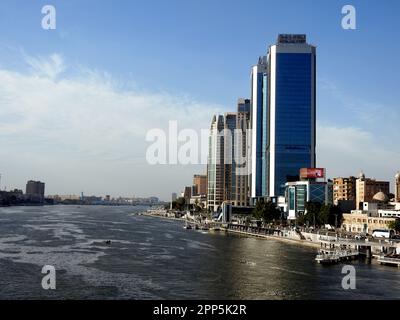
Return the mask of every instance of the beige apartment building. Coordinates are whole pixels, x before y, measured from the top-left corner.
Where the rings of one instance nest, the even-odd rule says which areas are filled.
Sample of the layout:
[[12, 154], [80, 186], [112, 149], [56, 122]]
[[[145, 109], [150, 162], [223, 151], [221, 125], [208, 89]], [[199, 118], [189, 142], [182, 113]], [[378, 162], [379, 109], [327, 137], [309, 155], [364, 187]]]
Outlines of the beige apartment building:
[[193, 184], [195, 187], [197, 194], [195, 195], [206, 195], [207, 193], [207, 175], [203, 175], [195, 174], [193, 178]]
[[361, 213], [353, 213], [343, 214], [342, 229], [349, 232], [361, 233], [362, 232], [372, 234], [373, 230], [382, 229], [387, 230], [390, 222], [395, 221], [395, 218], [382, 217], [376, 216], [372, 216], [369, 214], [359, 212]]
[[333, 199], [335, 202], [340, 201], [356, 201], [356, 178], [353, 176], [349, 177], [342, 177], [334, 178], [333, 181]]
[[235, 139], [235, 153], [236, 157], [235, 166], [235, 178], [234, 186], [236, 190], [233, 199], [233, 206], [249, 206], [249, 169], [250, 161], [249, 157], [248, 130], [250, 126], [250, 100], [248, 99], [238, 98], [236, 130], [240, 130], [240, 139]]
[[374, 195], [378, 193], [378, 192], [382, 192], [386, 195], [390, 193], [390, 182], [384, 181], [378, 181], [374, 179], [366, 178], [364, 174], [365, 173], [361, 173], [356, 181], [356, 206], [358, 210], [362, 202], [372, 202]]

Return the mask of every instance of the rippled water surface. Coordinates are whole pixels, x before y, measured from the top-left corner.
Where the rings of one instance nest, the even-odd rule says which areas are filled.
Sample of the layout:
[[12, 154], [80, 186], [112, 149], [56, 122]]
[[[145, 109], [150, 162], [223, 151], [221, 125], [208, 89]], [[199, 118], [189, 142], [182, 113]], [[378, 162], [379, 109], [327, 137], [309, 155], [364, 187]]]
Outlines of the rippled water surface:
[[[315, 249], [274, 241], [182, 229], [182, 222], [132, 215], [136, 211], [144, 209], [136, 207], [66, 206], [50, 206], [46, 207], [22, 207], [0, 208], [0, 299], [390, 299], [398, 299], [400, 295], [400, 269], [378, 265], [374, 260], [371, 265], [362, 261], [352, 263], [356, 268], [356, 290], [342, 290], [342, 265], [325, 267], [314, 263]], [[42, 275], [41, 270], [44, 265], [53, 265], [57, 271], [57, 290], [43, 290], [41, 286]], [[105, 240], [112, 240], [108, 246]]]

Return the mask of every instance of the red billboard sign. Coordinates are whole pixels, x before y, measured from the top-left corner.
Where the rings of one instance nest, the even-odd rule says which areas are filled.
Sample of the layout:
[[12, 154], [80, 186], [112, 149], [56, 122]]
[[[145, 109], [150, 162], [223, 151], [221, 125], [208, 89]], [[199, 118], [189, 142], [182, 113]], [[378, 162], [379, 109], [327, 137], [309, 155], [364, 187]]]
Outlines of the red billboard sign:
[[324, 178], [325, 176], [325, 169], [323, 168], [302, 168], [300, 171], [300, 178], [305, 179], [311, 179]]

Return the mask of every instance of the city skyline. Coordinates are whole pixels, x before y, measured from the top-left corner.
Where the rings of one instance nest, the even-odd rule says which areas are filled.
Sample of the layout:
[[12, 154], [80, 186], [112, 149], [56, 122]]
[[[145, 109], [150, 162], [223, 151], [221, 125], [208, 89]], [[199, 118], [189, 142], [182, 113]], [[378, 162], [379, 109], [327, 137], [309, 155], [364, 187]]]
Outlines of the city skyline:
[[[122, 19], [106, 16], [111, 3], [102, 4], [54, 1], [58, 19], [57, 30], [45, 31], [40, 28], [40, 2], [30, 2], [24, 12], [19, 11], [18, 2], [2, 3], [1, 12], [12, 12], [2, 19], [0, 54], [1, 137], [0, 164], [1, 186], [22, 188], [28, 179], [45, 181], [50, 194], [71, 194], [83, 191], [88, 194], [154, 195], [166, 200], [190, 181], [193, 173], [206, 173], [205, 165], [151, 166], [145, 162], [146, 147], [145, 134], [151, 128], [166, 128], [169, 120], [178, 120], [179, 128], [208, 129], [212, 114], [234, 111], [238, 97], [248, 98], [250, 69], [255, 57], [263, 55], [279, 33], [306, 33], [310, 43], [318, 47], [317, 94], [317, 166], [326, 167], [328, 177], [357, 175], [361, 169], [370, 177], [391, 182], [392, 192], [395, 172], [399, 170], [400, 154], [395, 148], [400, 118], [396, 87], [400, 66], [396, 58], [400, 46], [393, 42], [395, 13], [400, 4], [376, 2], [376, 11], [357, 0], [353, 3], [358, 11], [357, 30], [343, 30], [340, 25], [342, 1], [317, 6], [321, 9], [316, 17], [312, 13], [313, 2], [273, 4], [253, 2], [254, 6], [269, 8], [262, 20], [259, 12], [250, 25], [240, 24], [240, 28], [233, 23], [240, 15], [245, 4], [232, 4], [222, 23], [218, 21], [225, 4], [190, 4], [178, 1], [180, 9], [173, 12], [166, 4], [159, 3], [162, 14], [152, 12], [164, 27], [162, 31], [149, 24], [146, 4], [135, 4], [135, 13], [130, 3], [120, 3]], [[390, 51], [374, 50], [374, 43], [393, 43]], [[289, 5], [288, 10], [278, 19], [271, 14]], [[99, 18], [108, 17], [90, 22], [85, 18], [89, 12]], [[189, 28], [191, 37], [187, 38], [181, 26]], [[209, 27], [202, 23], [206, 11], [208, 15]], [[318, 21], [319, 29], [313, 28], [313, 18]], [[179, 23], [162, 16], [178, 17]], [[187, 82], [188, 72], [197, 75]], [[135, 19], [128, 19], [126, 12], [135, 15]], [[108, 21], [103, 29], [101, 21]], [[379, 154], [378, 159], [370, 154]]]

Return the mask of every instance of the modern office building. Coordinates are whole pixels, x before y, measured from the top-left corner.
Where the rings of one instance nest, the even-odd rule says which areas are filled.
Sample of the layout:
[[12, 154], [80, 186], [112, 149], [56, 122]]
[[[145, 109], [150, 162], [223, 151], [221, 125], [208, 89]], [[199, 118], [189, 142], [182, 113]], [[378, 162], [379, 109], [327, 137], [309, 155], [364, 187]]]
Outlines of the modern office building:
[[250, 189], [250, 196], [253, 204], [256, 200], [258, 198], [267, 196], [266, 185], [266, 167], [267, 126], [268, 100], [268, 70], [267, 57], [264, 56], [259, 58], [258, 64], [252, 67], [251, 76], [251, 97], [250, 120], [250, 125], [252, 130], [251, 145], [251, 160]]
[[270, 46], [268, 57], [268, 94], [269, 100], [266, 121], [267, 140], [266, 149], [266, 166], [267, 174], [266, 194], [273, 198], [284, 194], [286, 182], [298, 180], [299, 168], [315, 168], [316, 164], [315, 148], [316, 144], [316, 48], [306, 42], [306, 35], [279, 35], [277, 44]]
[[359, 209], [362, 207], [362, 202], [372, 202], [373, 198], [378, 192], [382, 192], [387, 195], [390, 191], [390, 182], [384, 181], [378, 181], [374, 179], [366, 178], [364, 173], [362, 171], [356, 181], [356, 208]]
[[300, 169], [300, 175], [301, 180], [292, 182], [285, 183], [285, 195], [287, 206], [286, 208], [288, 220], [294, 220], [301, 214], [306, 214], [307, 210], [306, 206], [308, 202], [316, 202], [327, 205], [333, 204], [333, 183], [331, 180], [325, 181], [325, 169], [319, 168]]
[[206, 195], [207, 193], [207, 175], [203, 175], [195, 174], [193, 178], [193, 185], [196, 186], [197, 192], [195, 195]]
[[251, 137], [248, 136], [250, 125], [250, 99], [239, 98], [237, 106], [237, 118], [236, 127], [237, 133], [234, 147], [236, 172], [235, 173], [235, 182], [236, 192], [235, 190], [233, 205], [241, 207], [249, 205], [249, 177], [251, 165], [250, 164], [250, 148], [249, 141]]
[[271, 45], [267, 56], [260, 57], [257, 65], [252, 68], [251, 77], [251, 116], [250, 121], [252, 130], [250, 192], [252, 203], [259, 197], [278, 197], [284, 195], [286, 182], [299, 180], [298, 172], [300, 168], [314, 168], [316, 164], [315, 148], [316, 142], [316, 48], [306, 42], [306, 35], [283, 35], [278, 36], [277, 44]]
[[26, 187], [26, 194], [29, 196], [42, 200], [44, 200], [45, 190], [45, 183], [39, 181], [35, 181], [31, 180], [27, 182]]
[[318, 202], [326, 205], [333, 204], [333, 181], [323, 181], [319, 182], [315, 181], [297, 181], [295, 182], [287, 182], [285, 185], [286, 189], [285, 196], [287, 200], [287, 208], [288, 214], [287, 218], [290, 220], [293, 220], [297, 218], [299, 214], [306, 214], [307, 212], [306, 206], [308, 202]]
[[396, 202], [400, 202], [400, 172], [397, 172], [395, 176], [395, 200]]
[[224, 120], [222, 115], [214, 115], [211, 122], [208, 146], [207, 175], [207, 209], [214, 212], [221, 208], [224, 200], [224, 135]]

